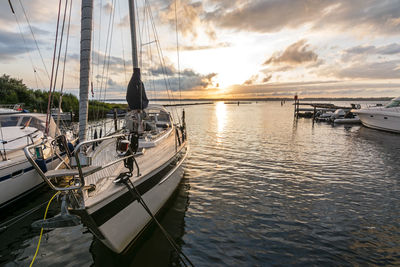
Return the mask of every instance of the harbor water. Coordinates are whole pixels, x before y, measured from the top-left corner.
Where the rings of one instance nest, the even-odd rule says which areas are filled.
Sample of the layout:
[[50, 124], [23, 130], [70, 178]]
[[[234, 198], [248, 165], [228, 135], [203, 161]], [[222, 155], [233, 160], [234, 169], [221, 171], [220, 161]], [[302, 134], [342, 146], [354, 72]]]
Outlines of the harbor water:
[[[190, 148], [190, 155], [186, 162], [184, 178], [177, 191], [159, 217], [162, 224], [177, 242], [182, 250], [196, 266], [245, 266], [300, 265], [305, 266], [400, 265], [400, 135], [366, 128], [360, 125], [334, 126], [323, 123], [314, 123], [309, 119], [294, 119], [292, 105], [288, 101], [283, 107], [279, 101], [239, 104], [219, 102], [214, 104], [185, 106]], [[118, 255], [107, 249], [83, 226], [45, 231], [34, 266], [181, 266], [177, 256], [159, 229], [153, 226], [146, 231], [139, 242], [124, 254]], [[0, 266], [28, 266], [35, 252], [40, 231], [29, 226], [32, 222], [43, 217], [44, 207], [0, 233]], [[33, 196], [2, 212], [0, 217], [3, 222], [50, 199], [54, 193], [44, 188]], [[58, 203], [53, 203], [48, 216], [56, 215], [59, 210]]]

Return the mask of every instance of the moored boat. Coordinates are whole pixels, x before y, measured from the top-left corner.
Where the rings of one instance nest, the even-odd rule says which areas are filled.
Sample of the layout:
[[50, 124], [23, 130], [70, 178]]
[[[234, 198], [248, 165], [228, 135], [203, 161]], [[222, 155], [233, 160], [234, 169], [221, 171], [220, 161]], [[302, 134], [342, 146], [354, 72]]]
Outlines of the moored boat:
[[58, 132], [59, 132], [52, 118], [49, 123], [48, 138], [43, 140], [45, 134], [46, 114], [26, 113], [15, 113], [10, 115], [0, 115], [0, 153], [1, 157], [0, 166], [0, 207], [4, 207], [10, 204], [34, 190], [44, 183], [40, 176], [26, 159], [23, 149], [29, 145], [43, 144], [43, 159], [47, 167], [42, 166], [42, 168], [55, 168], [60, 161], [60, 158], [52, 153], [51, 143]]
[[126, 128], [111, 135], [93, 140], [87, 140], [88, 95], [91, 49], [93, 0], [82, 0], [82, 7], [80, 80], [79, 143], [69, 155], [67, 168], [58, 167], [43, 173], [36, 161], [36, 152], [41, 150], [41, 145], [32, 145], [25, 148], [26, 157], [50, 187], [60, 193], [63, 202], [60, 215], [37, 223], [40, 227], [51, 228], [75, 225], [81, 222], [100, 240], [109, 248], [115, 252], [120, 253], [136, 240], [172, 195], [183, 176], [183, 165], [188, 153], [184, 113], [179, 125], [174, 122], [171, 114], [163, 106], [149, 105], [141, 75], [138, 62], [135, 31], [134, 2], [129, 0], [132, 41], [132, 52], [133, 74], [128, 86], [126, 97], [130, 110], [125, 117]]
[[393, 132], [400, 133], [400, 97], [396, 97], [385, 106], [369, 107], [365, 108], [352, 110], [352, 112], [358, 115], [361, 121], [364, 126], [380, 130], [388, 131]]

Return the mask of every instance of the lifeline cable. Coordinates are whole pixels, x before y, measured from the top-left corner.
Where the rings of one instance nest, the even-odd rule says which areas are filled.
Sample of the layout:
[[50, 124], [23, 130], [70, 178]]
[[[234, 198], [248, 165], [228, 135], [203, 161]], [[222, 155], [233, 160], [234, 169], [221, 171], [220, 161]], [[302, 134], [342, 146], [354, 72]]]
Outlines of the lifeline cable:
[[[190, 266], [194, 266], [194, 265], [186, 255], [181, 251], [176, 243], [173, 239], [152, 213], [145, 202], [144, 201], [137, 189], [129, 178], [131, 174], [127, 174], [127, 179], [121, 179], [121, 182], [124, 183], [133, 196], [133, 197], [138, 199], [139, 202], [143, 207], [146, 211], [156, 223], [175, 251], [178, 255], [179, 258], [185, 266], [188, 266], [184, 260], [185, 258], [187, 262], [188, 262]], [[134, 190], [136, 191], [132, 191], [132, 187]], [[184, 259], [182, 257], [183, 255]]]
[[[31, 262], [29, 267], [31, 267], [33, 264], [35, 260], [40, 247], [41, 240], [43, 235], [43, 228], [42, 226], [39, 238], [37, 247], [33, 258]], [[44, 221], [46, 219], [47, 213], [50, 205], [52, 201], [60, 192], [59, 191], [55, 193], [49, 201], [45, 211], [44, 217]]]

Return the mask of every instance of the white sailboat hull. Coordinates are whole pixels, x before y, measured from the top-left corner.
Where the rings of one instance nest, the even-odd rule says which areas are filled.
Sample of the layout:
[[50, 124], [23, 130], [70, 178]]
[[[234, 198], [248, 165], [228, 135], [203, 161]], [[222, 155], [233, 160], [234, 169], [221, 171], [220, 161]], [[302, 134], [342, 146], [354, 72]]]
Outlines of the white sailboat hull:
[[[37, 172], [27, 160], [21, 150], [21, 156], [18, 157], [3, 163], [0, 169], [0, 208], [8, 205], [31, 192], [42, 185], [44, 182], [43, 180]], [[53, 160], [49, 159], [47, 162], [47, 167], [50, 169], [57, 165], [61, 161], [58, 159]]]
[[[142, 231], [151, 220], [150, 216], [138, 201], [135, 201], [125, 208], [119, 213], [100, 227], [99, 229], [105, 238], [104, 241], [109, 248], [118, 253], [124, 250], [131, 242], [137, 238]], [[183, 175], [183, 170], [182, 166], [179, 166], [170, 173], [164, 182], [158, 184], [145, 194], [142, 197], [145, 202], [153, 214], [157, 214], [174, 192], [180, 182]]]
[[[91, 209], [86, 209], [90, 218], [85, 220], [85, 216], [81, 216], [82, 220], [103, 243], [112, 250], [117, 253], [121, 253], [131, 243], [139, 237], [142, 232], [151, 221], [151, 217], [142, 206], [126, 188], [125, 185], [120, 184], [123, 189], [118, 196], [114, 197], [113, 200], [100, 203]], [[134, 182], [135, 186], [141, 194], [141, 196], [153, 214], [157, 214], [171, 196], [179, 184], [183, 176], [183, 165], [187, 152], [185, 147], [181, 152], [176, 155], [181, 158], [177, 161], [173, 158], [165, 164], [139, 181]], [[124, 205], [128, 202], [120, 211], [116, 212], [118, 208], [118, 202]], [[151, 186], [148, 184], [156, 184]], [[109, 213], [116, 213], [111, 215]]]

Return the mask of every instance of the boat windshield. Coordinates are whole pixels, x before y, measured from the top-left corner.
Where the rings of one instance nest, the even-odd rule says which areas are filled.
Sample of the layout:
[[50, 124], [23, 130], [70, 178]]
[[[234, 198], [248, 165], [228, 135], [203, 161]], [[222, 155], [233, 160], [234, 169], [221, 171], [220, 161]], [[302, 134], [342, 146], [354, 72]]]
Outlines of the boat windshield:
[[38, 119], [34, 117], [28, 116], [1, 116], [0, 119], [0, 126], [3, 127], [12, 127], [19, 126], [24, 127], [30, 126], [28, 127], [33, 127], [41, 131], [45, 131], [45, 126], [43, 122]]
[[385, 108], [400, 107], [400, 100], [392, 100], [390, 103], [385, 106]]

